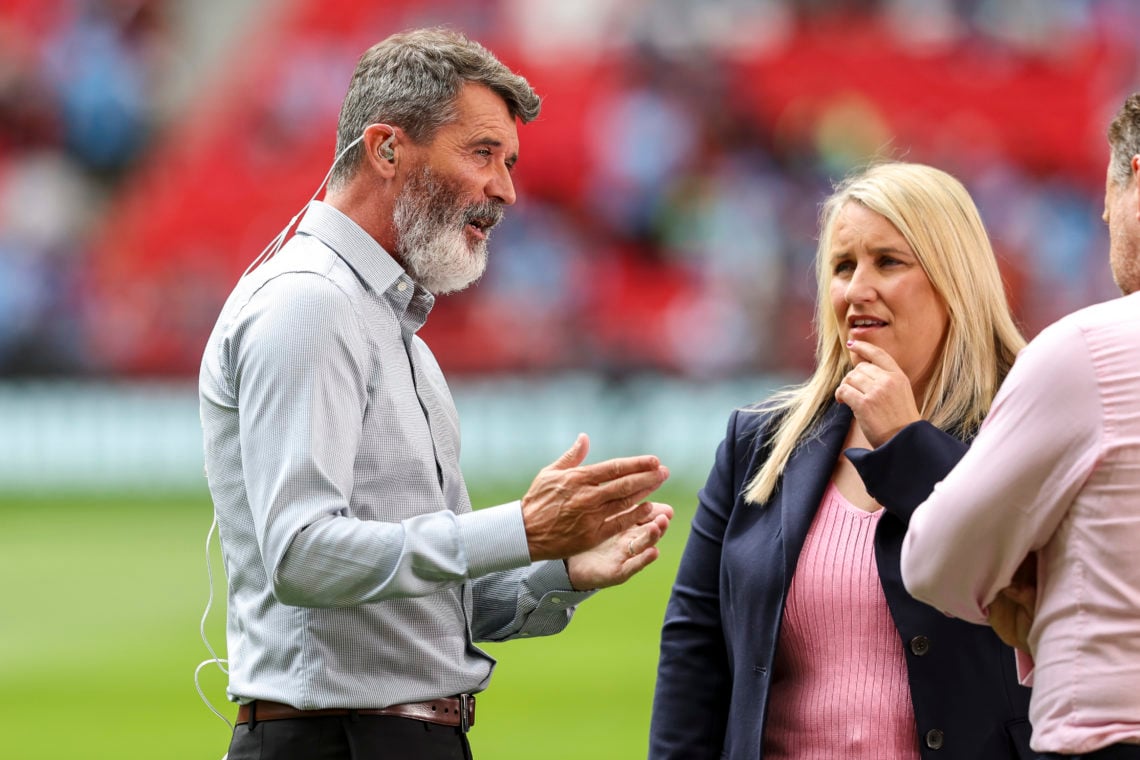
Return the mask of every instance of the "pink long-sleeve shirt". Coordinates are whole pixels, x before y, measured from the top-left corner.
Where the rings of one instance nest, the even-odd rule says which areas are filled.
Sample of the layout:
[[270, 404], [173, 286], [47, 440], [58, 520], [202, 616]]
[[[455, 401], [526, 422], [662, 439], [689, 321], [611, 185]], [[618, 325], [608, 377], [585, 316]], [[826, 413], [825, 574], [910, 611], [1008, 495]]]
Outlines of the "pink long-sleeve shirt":
[[902, 550], [901, 570], [906, 587], [914, 596], [960, 618], [985, 623], [988, 606], [1029, 553], [1038, 552], [1037, 607], [1028, 639], [1031, 652], [1018, 658], [1024, 682], [1031, 686], [1032, 749], [1081, 754], [1116, 742], [1140, 743], [1140, 293], [1077, 311], [1046, 329], [1019, 355], [970, 451], [913, 515]]

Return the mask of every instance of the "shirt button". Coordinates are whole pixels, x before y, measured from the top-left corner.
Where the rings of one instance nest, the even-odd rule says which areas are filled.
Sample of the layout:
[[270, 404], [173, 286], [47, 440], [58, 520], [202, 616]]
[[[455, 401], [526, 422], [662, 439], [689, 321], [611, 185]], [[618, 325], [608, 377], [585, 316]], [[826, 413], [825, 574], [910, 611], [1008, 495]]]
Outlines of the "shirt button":
[[938, 729], [930, 729], [925, 736], [925, 742], [928, 748], [935, 750], [939, 749], [943, 746], [944, 738], [943, 732]]
[[552, 596], [550, 601], [554, 604], [560, 604], [562, 601], [561, 597], [556, 596]]
[[918, 635], [911, 639], [910, 644], [911, 651], [917, 656], [922, 656], [928, 653], [930, 647], [930, 643], [928, 637], [922, 635]]
[[400, 292], [404, 292], [407, 288], [407, 283], [403, 282], [399, 282], [397, 286], [397, 290]]

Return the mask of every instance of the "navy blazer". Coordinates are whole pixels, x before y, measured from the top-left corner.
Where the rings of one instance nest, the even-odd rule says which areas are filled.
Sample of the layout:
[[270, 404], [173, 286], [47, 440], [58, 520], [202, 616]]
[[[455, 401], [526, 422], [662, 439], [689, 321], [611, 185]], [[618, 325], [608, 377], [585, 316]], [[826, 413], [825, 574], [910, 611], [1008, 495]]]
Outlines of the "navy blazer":
[[[771, 498], [765, 505], [746, 504], [741, 494], [768, 454], [773, 414], [734, 410], [698, 505], [665, 616], [652, 717], [649, 755], [652, 760], [718, 758], [757, 760], [762, 757], [762, 738], [776, 647], [787, 593], [805, 538], [836, 463], [853, 417], [848, 407], [832, 403], [813, 432], [793, 453]], [[870, 493], [885, 507], [873, 540], [880, 579], [905, 654], [920, 750], [924, 760], [997, 760], [1037, 758], [1029, 748], [1028, 690], [1017, 683], [1014, 653], [988, 628], [952, 618], [908, 596], [900, 575], [900, 550], [910, 515], [965, 452], [967, 445], [926, 423], [914, 423], [876, 451], [848, 450]]]

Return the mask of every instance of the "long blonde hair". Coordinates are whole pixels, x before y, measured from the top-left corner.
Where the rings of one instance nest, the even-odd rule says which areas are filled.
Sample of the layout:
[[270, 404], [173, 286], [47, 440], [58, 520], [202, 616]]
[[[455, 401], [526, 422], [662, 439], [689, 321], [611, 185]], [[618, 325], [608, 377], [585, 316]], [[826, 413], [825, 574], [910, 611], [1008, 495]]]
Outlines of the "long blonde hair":
[[778, 422], [765, 463], [746, 486], [746, 501], [763, 504], [771, 495], [791, 455], [833, 401], [834, 392], [852, 364], [841, 339], [837, 320], [831, 309], [829, 291], [833, 272], [828, 264], [834, 225], [841, 209], [848, 203], [858, 203], [886, 218], [906, 240], [936, 292], [947, 305], [949, 324], [941, 355], [921, 399], [916, 399], [923, 419], [944, 430], [971, 435], [981, 423], [998, 388], [1025, 342], [1010, 312], [996, 259], [976, 206], [961, 183], [946, 172], [921, 164], [894, 162], [875, 165], [846, 179], [823, 204], [817, 253], [816, 370], [806, 383], [780, 391], [753, 411], [771, 413]]

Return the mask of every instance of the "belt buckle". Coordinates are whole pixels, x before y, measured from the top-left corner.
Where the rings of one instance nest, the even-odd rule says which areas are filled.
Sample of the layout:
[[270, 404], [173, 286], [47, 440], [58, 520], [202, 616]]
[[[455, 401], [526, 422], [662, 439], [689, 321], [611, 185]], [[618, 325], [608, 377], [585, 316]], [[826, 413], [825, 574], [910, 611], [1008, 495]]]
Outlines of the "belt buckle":
[[469, 694], [463, 693], [458, 695], [460, 706], [460, 731], [465, 734], [470, 730], [469, 708], [471, 697]]

